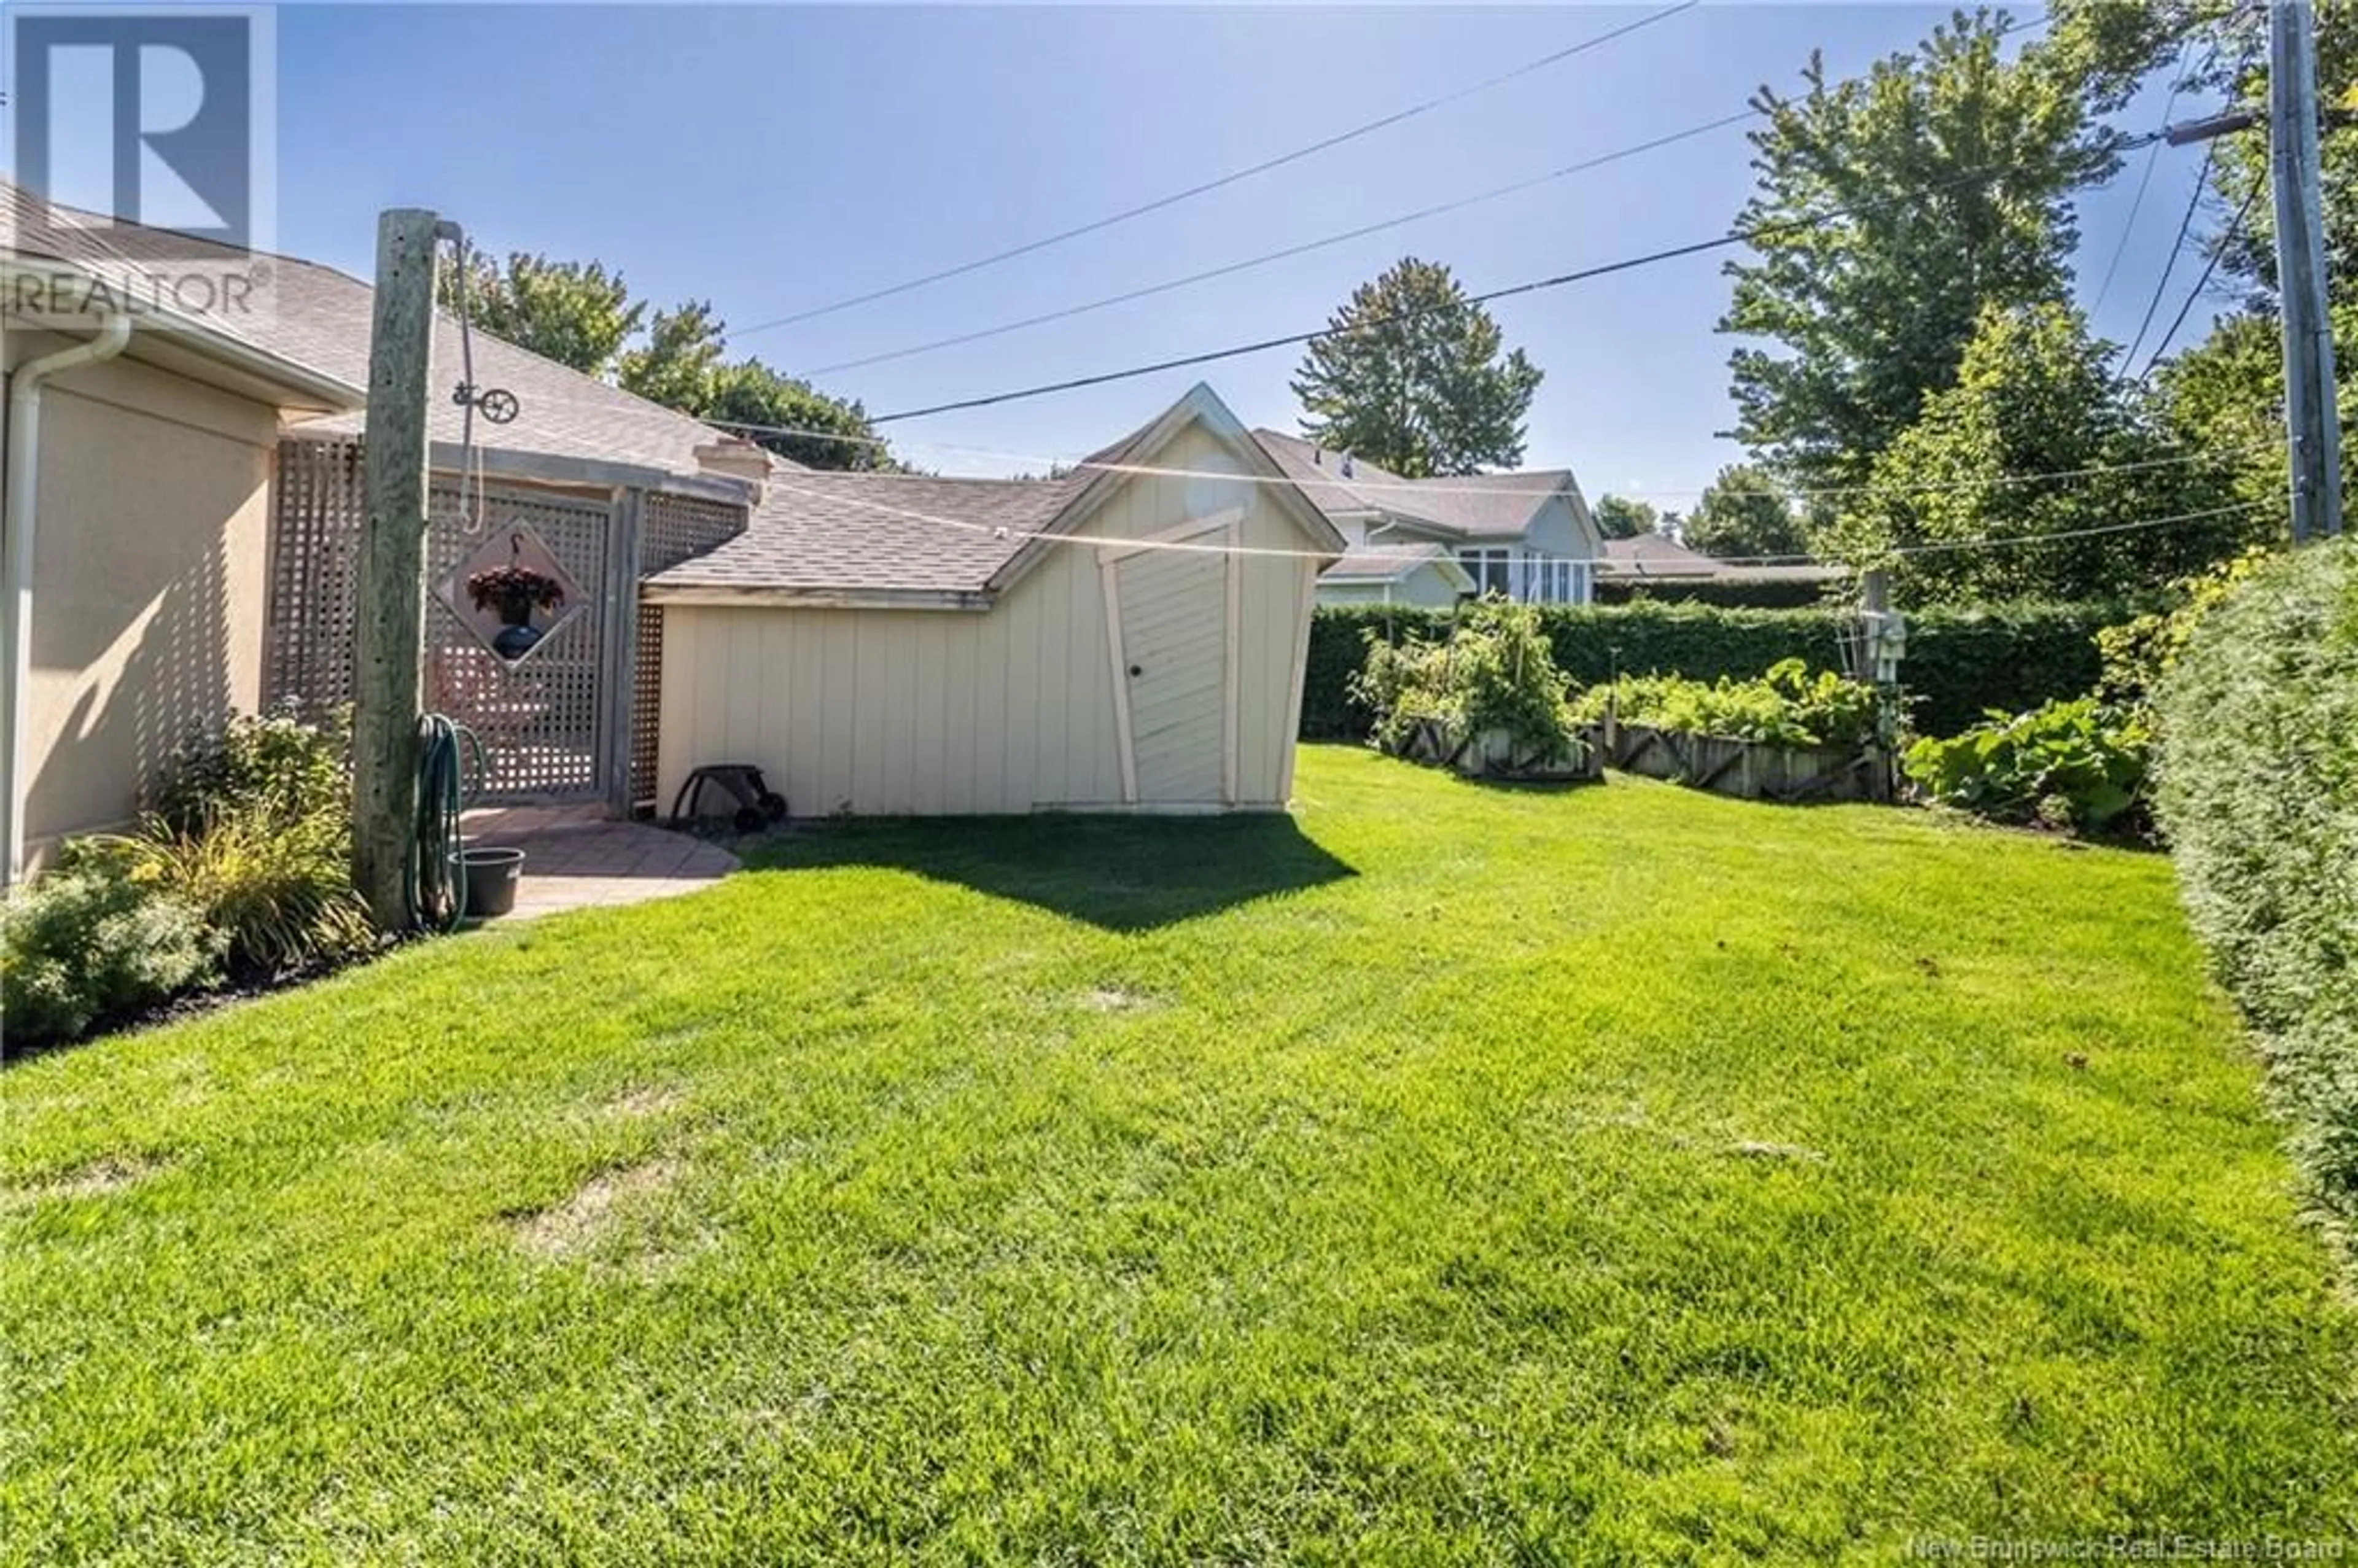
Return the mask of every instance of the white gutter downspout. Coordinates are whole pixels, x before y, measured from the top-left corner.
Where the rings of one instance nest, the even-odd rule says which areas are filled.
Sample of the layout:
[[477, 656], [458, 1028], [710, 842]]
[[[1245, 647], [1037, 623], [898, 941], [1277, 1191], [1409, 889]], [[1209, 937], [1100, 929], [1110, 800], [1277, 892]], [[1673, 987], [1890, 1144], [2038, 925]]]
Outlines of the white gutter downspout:
[[5, 492], [5, 554], [0, 575], [0, 643], [7, 660], [5, 689], [0, 689], [0, 741], [5, 741], [5, 787], [0, 787], [0, 838], [5, 838], [5, 859], [0, 859], [0, 888], [15, 883], [24, 866], [27, 688], [30, 670], [30, 621], [33, 593], [34, 538], [38, 492], [38, 418], [41, 384], [54, 373], [115, 357], [129, 344], [134, 320], [128, 313], [107, 313], [94, 338], [18, 366], [8, 378]]

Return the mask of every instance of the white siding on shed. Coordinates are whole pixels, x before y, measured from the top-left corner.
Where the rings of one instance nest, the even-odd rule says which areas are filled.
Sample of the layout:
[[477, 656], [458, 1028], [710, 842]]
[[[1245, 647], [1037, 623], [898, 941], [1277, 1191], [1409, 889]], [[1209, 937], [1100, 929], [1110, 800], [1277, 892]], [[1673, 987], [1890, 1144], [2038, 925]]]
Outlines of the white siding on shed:
[[[987, 609], [819, 609], [781, 604], [665, 604], [660, 735], [661, 799], [669, 800], [692, 766], [730, 761], [757, 763], [796, 814], [979, 814], [1125, 805], [1115, 680], [1116, 664], [1100, 545], [1078, 540], [1053, 545]], [[1208, 570], [1219, 591], [1182, 597], [1207, 606], [1235, 655], [1232, 676], [1222, 651], [1223, 702], [1234, 700], [1233, 800], [1222, 802], [1224, 731], [1188, 728], [1184, 756], [1168, 737], [1137, 736], [1139, 762], [1162, 768], [1152, 795], [1140, 779], [1140, 802], [1282, 808], [1289, 792], [1315, 560], [1300, 555], [1222, 557], [1158, 551], [1138, 576], [1117, 565], [1122, 593], [1137, 592], [1141, 614]], [[1236, 513], [1235, 536], [1245, 547], [1302, 552], [1315, 548], [1271, 486], [1217, 478], [1134, 476], [1069, 528], [1087, 539], [1142, 540], [1225, 513]], [[1193, 422], [1141, 463], [1191, 470], [1252, 471], [1220, 437]], [[1184, 667], [1202, 676], [1203, 637], [1187, 635], [1173, 645]], [[1164, 623], [1152, 635], [1168, 638], [1184, 628]], [[1224, 607], [1235, 593], [1233, 634]]]

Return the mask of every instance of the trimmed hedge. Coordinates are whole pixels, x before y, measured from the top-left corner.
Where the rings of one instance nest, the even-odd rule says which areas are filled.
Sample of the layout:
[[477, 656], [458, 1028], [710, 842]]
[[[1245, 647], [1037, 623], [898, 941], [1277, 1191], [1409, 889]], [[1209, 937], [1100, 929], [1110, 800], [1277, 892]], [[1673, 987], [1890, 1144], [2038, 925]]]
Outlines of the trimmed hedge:
[[1634, 579], [1600, 578], [1595, 587], [1595, 602], [1607, 606], [1640, 602], [1672, 603], [1689, 602], [1757, 608], [1798, 608], [1820, 606], [1827, 598], [1827, 585], [1812, 581], [1703, 579], [1691, 581], [1670, 579]]
[[2202, 617], [2161, 687], [2158, 812], [2173, 850], [2190, 921], [2211, 952], [2218, 974], [2249, 1021], [2266, 1065], [2272, 1100], [2291, 1123], [2293, 1153], [2352, 1262], [2358, 1265], [2358, 542], [2342, 540], [2315, 546], [2264, 564]]
[[[1920, 732], [1946, 736], [1968, 728], [1991, 708], [2017, 711], [2087, 693], [2101, 672], [2093, 633], [2129, 617], [2129, 607], [2111, 604], [2026, 604], [1964, 611], [1931, 610], [1911, 613], [1903, 678], [1917, 699], [1912, 717]], [[1844, 613], [1824, 609], [1745, 609], [1696, 603], [1642, 600], [1618, 605], [1542, 608], [1541, 613], [1559, 666], [1579, 686], [1606, 682], [1614, 672], [1674, 674], [1699, 680], [1754, 679], [1783, 659], [1800, 658], [1814, 669], [1838, 669]], [[1453, 612], [1368, 606], [1328, 606], [1314, 613], [1305, 676], [1302, 733], [1311, 740], [1365, 737], [1372, 716], [1350, 699], [1348, 685], [1363, 661], [1367, 631], [1397, 642], [1410, 635], [1444, 636]]]

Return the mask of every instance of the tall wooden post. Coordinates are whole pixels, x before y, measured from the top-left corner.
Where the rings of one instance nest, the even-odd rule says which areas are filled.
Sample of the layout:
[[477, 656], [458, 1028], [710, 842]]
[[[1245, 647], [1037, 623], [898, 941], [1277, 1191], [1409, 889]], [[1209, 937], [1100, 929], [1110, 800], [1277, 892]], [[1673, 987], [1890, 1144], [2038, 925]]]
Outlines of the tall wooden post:
[[2273, 0], [2270, 19], [2270, 160], [2275, 208], [2291, 474], [2291, 524], [2295, 544], [2341, 533], [2340, 434], [2335, 403], [2334, 352], [2327, 307], [2314, 38], [2309, 0]]
[[408, 925], [408, 865], [417, 833], [416, 760], [423, 611], [423, 565], [427, 516], [427, 402], [431, 353], [438, 219], [430, 211], [396, 209], [380, 214], [364, 455], [365, 529], [360, 552], [353, 654], [354, 883], [382, 927], [395, 931]]

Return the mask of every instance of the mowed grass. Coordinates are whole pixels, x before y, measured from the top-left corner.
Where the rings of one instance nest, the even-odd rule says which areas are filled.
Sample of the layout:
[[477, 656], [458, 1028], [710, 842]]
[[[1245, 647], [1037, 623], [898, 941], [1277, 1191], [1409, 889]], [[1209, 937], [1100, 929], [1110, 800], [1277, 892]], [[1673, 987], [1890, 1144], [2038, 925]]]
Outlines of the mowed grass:
[[2180, 925], [2167, 863], [1859, 807], [1785, 811], [1628, 781], [1571, 793], [1496, 791], [1331, 747], [1306, 751], [1292, 820], [847, 826], [787, 840], [764, 870], [690, 898], [421, 946], [338, 980], [176, 1027], [39, 1058], [5, 1073], [0, 1557], [11, 1563], [1643, 1562], [1894, 1560], [1914, 1537], [2358, 1536], [2358, 1323], [2299, 1218], [2250, 1063]]

